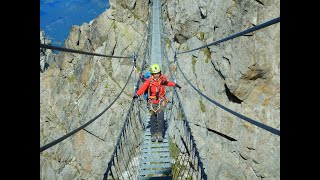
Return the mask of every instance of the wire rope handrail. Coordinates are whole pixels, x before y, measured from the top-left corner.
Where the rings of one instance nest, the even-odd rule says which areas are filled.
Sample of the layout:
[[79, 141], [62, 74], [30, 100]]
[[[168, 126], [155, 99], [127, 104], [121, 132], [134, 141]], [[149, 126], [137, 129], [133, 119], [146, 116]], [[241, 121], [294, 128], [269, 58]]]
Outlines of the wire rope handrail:
[[45, 44], [40, 43], [40, 47], [48, 49], [56, 50], [61, 51], [69, 52], [73, 53], [84, 54], [88, 55], [97, 56], [113, 58], [134, 58], [131, 56], [124, 56], [126, 57], [118, 56], [106, 55], [95, 53], [88, 52], [76, 50], [62, 47], [53, 46]]
[[222, 109], [234, 115], [235, 116], [240, 118], [246, 121], [263, 129], [279, 136], [280, 136], [280, 130], [275, 129], [275, 128], [268, 126], [257, 121], [247, 117], [232, 110], [211, 99], [207, 96], [205, 95], [198, 89], [187, 79], [185, 75], [182, 71], [179, 65], [178, 61], [175, 62], [177, 62], [177, 66], [179, 69], [181, 73], [185, 79], [192, 87], [195, 91], [210, 102], [211, 102]]
[[67, 138], [74, 134], [80, 130], [84, 128], [90, 124], [98, 118], [108, 110], [115, 102], [120, 96], [123, 92], [127, 85], [132, 75], [133, 69], [134, 71], [134, 65], [131, 70], [131, 72], [127, 80], [125, 85], [121, 91], [118, 95], [109, 106], [95, 117], [83, 125], [74, 130], [63, 136], [41, 147], [40, 148], [40, 153], [45, 150], [51, 147]]
[[250, 123], [263, 129], [279, 136], [280, 136], [280, 130], [274, 129], [276, 128], [271, 127], [252, 119], [245, 116], [234, 111], [230, 109], [211, 99], [205, 95], [190, 82], [182, 71], [179, 65], [177, 58], [177, 54], [180, 54], [189, 52], [197, 50], [203, 48], [220, 43], [234, 38], [260, 29], [271, 25], [280, 22], [280, 17], [273, 19], [262, 24], [258, 25], [254, 27], [227, 37], [209, 44], [205, 46], [198, 47], [191, 50], [178, 53], [175, 52], [174, 57], [174, 62], [176, 63], [179, 70], [183, 76], [186, 81], [191, 85], [193, 89], [197, 91], [198, 95], [199, 94], [206, 99], [222, 109]]
[[177, 54], [181, 54], [190, 52], [204, 48], [221, 43], [222, 42], [230, 40], [237, 37], [242, 36], [248, 33], [261, 29], [274, 24], [280, 22], [280, 17], [276, 17], [278, 18], [275, 18], [259, 25], [257, 25], [253, 27], [248, 29], [235, 34], [229, 36], [225, 38], [215, 41], [204, 46], [203, 46], [186, 51], [181, 52], [177, 52]]

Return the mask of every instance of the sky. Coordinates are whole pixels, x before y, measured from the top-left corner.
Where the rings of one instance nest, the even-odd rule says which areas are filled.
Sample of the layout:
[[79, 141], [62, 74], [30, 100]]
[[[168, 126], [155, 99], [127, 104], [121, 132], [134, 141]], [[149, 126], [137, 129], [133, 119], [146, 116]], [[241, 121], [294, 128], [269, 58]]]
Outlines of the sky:
[[40, 29], [44, 30], [45, 34], [51, 41], [51, 45], [58, 46], [63, 46], [64, 42], [69, 35], [72, 25], [81, 25], [86, 22], [87, 23], [94, 19], [104, 11], [109, 8], [109, 0], [40, 0]]

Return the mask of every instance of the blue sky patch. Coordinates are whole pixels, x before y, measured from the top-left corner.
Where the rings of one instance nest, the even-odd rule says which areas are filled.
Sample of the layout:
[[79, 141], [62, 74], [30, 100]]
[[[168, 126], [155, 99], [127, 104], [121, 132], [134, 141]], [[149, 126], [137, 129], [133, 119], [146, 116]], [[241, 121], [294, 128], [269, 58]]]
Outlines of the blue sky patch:
[[86, 22], [88, 23], [109, 8], [109, 4], [108, 0], [40, 0], [40, 29], [44, 30], [46, 36], [51, 39], [52, 45], [59, 46], [63, 46], [64, 42], [67, 38], [69, 36], [72, 25], [81, 25]]

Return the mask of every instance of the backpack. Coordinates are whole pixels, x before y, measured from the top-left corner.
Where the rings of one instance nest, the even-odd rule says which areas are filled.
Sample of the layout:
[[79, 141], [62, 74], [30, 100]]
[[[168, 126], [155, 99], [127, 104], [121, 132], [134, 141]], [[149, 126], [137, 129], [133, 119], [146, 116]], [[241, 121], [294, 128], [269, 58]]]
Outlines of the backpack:
[[[151, 73], [150, 72], [146, 72], [144, 75], [144, 81], [150, 77]], [[148, 95], [148, 88], [144, 93], [144, 99], [146, 99], [147, 101]]]

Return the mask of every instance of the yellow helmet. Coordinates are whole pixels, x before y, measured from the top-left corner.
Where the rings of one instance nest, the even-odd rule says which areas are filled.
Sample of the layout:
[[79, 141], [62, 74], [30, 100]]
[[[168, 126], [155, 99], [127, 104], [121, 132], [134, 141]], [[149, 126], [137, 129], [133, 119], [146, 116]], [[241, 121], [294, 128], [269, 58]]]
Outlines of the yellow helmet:
[[154, 64], [150, 66], [150, 72], [153, 74], [160, 73], [161, 72], [160, 65], [158, 64]]

